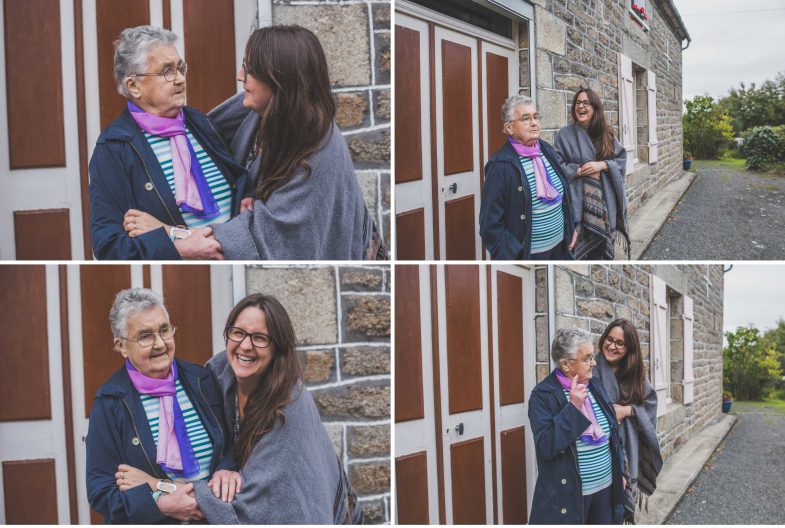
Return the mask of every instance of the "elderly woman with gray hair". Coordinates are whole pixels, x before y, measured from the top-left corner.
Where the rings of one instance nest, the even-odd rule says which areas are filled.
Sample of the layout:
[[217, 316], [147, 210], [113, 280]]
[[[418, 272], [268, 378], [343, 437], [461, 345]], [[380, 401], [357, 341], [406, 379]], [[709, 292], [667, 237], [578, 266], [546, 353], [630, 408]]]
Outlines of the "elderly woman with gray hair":
[[[174, 46], [177, 36], [170, 31], [152, 26], [141, 26], [124, 30], [115, 44], [114, 71], [119, 93], [127, 99], [127, 108], [120, 117], [107, 127], [98, 138], [89, 166], [90, 178], [90, 216], [93, 251], [97, 259], [176, 259], [185, 258], [218, 259], [222, 257], [220, 244], [213, 239], [210, 224], [222, 223], [239, 214], [247, 177], [242, 167], [236, 162], [204, 114], [186, 106], [186, 79], [187, 67]], [[138, 210], [147, 213], [165, 225], [136, 237], [126, 234], [127, 210]]]
[[596, 363], [591, 335], [582, 329], [559, 329], [553, 337], [551, 355], [556, 368], [534, 388], [530, 397], [528, 413], [535, 444], [538, 472], [529, 522], [533, 524], [621, 524], [624, 510], [624, 489], [627, 481], [623, 475], [623, 449], [613, 406], [602, 384], [592, 378], [592, 371]]
[[97, 391], [90, 414], [88, 433], [86, 439], [86, 483], [89, 503], [109, 524], [149, 524], [199, 520], [204, 518], [195, 501], [194, 482], [205, 480], [215, 496], [230, 502], [243, 484], [232, 451], [232, 442], [225, 425], [221, 392], [215, 380], [207, 370], [199, 366], [175, 359], [175, 331], [160, 295], [150, 290], [139, 288], [119, 291], [109, 313], [115, 348], [125, 360], [123, 366]]
[[520, 260], [567, 260], [575, 242], [571, 211], [571, 199], [567, 184], [552, 146], [540, 139], [540, 118], [531, 98], [515, 95], [506, 99], [502, 107], [503, 132], [508, 136], [507, 142], [494, 154], [485, 166], [485, 175], [479, 219], [482, 239], [493, 259]]

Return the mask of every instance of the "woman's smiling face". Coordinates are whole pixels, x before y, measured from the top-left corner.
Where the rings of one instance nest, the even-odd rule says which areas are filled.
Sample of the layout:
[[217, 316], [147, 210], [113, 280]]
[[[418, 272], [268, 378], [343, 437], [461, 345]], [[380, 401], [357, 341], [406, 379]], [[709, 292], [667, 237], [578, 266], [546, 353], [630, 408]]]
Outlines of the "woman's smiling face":
[[627, 347], [625, 341], [625, 337], [623, 329], [619, 326], [615, 326], [609, 331], [608, 335], [602, 344], [602, 350], [607, 363], [611, 365], [616, 365], [623, 359], [627, 352]]
[[[238, 342], [231, 340], [227, 340], [227, 356], [230, 364], [238, 381], [251, 381], [260, 379], [265, 369], [269, 366], [275, 351], [275, 343], [271, 341], [267, 347], [263, 348], [254, 346], [250, 335]], [[256, 306], [249, 306], [240, 312], [231, 326], [241, 329], [247, 334], [261, 334], [269, 335], [266, 319], [265, 312]]]
[[579, 125], [580, 125], [584, 128], [588, 127], [594, 114], [594, 109], [586, 92], [581, 92], [578, 96], [575, 104], [574, 113], [576, 119]]
[[137, 370], [148, 377], [162, 379], [168, 375], [175, 353], [175, 344], [173, 336], [170, 340], [165, 340], [159, 335], [155, 335], [153, 344], [149, 346], [141, 346], [136, 340], [147, 334], [159, 334], [172, 327], [165, 309], [157, 306], [140, 311], [128, 317], [126, 324], [126, 334], [124, 339], [116, 338], [115, 345], [122, 355], [128, 359]]

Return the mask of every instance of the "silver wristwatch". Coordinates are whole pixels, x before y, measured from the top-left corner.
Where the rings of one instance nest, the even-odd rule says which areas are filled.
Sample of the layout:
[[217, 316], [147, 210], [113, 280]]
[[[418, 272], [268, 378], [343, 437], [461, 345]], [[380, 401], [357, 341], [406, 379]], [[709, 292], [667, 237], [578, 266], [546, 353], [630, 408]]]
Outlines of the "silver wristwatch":
[[173, 226], [170, 231], [169, 235], [172, 241], [188, 238], [191, 234], [190, 229]]
[[159, 491], [163, 493], [168, 494], [175, 492], [177, 488], [175, 483], [171, 480], [166, 479], [162, 479], [158, 481], [156, 488], [158, 492]]

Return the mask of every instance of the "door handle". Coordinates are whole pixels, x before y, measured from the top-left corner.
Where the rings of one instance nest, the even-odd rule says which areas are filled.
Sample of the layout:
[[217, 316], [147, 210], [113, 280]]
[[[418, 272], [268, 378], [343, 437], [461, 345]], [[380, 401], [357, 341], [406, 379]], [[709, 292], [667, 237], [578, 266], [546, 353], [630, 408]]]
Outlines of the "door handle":
[[457, 183], [455, 182], [449, 186], [450, 191], [453, 193], [457, 193]]
[[463, 423], [459, 423], [455, 428], [455, 430], [458, 434], [459, 435], [463, 435], [464, 431], [464, 425]]

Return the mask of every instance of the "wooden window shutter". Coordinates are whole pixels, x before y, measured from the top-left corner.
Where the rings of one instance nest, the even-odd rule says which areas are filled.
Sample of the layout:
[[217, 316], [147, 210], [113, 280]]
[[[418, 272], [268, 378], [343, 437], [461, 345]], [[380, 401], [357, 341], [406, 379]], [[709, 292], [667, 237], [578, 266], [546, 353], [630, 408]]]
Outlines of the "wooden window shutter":
[[620, 141], [627, 153], [625, 176], [633, 171], [635, 156], [635, 141], [634, 118], [635, 104], [634, 83], [631, 58], [619, 53], [618, 58], [619, 80], [619, 129]]
[[691, 403], [694, 399], [693, 355], [694, 324], [693, 317], [693, 301], [690, 297], [684, 296], [683, 299], [684, 309], [683, 318], [684, 368], [683, 391], [683, 404]]
[[668, 360], [667, 325], [669, 325], [668, 316], [666, 285], [664, 281], [658, 277], [650, 274], [650, 354], [651, 380], [658, 398], [657, 413], [658, 417], [665, 414], [669, 388], [667, 371], [670, 367]]
[[657, 160], [657, 147], [658, 143], [657, 138], [657, 127], [656, 96], [657, 95], [655, 74], [650, 69], [647, 73], [647, 88], [648, 102], [647, 106], [648, 112], [648, 136], [649, 164], [654, 164]]

